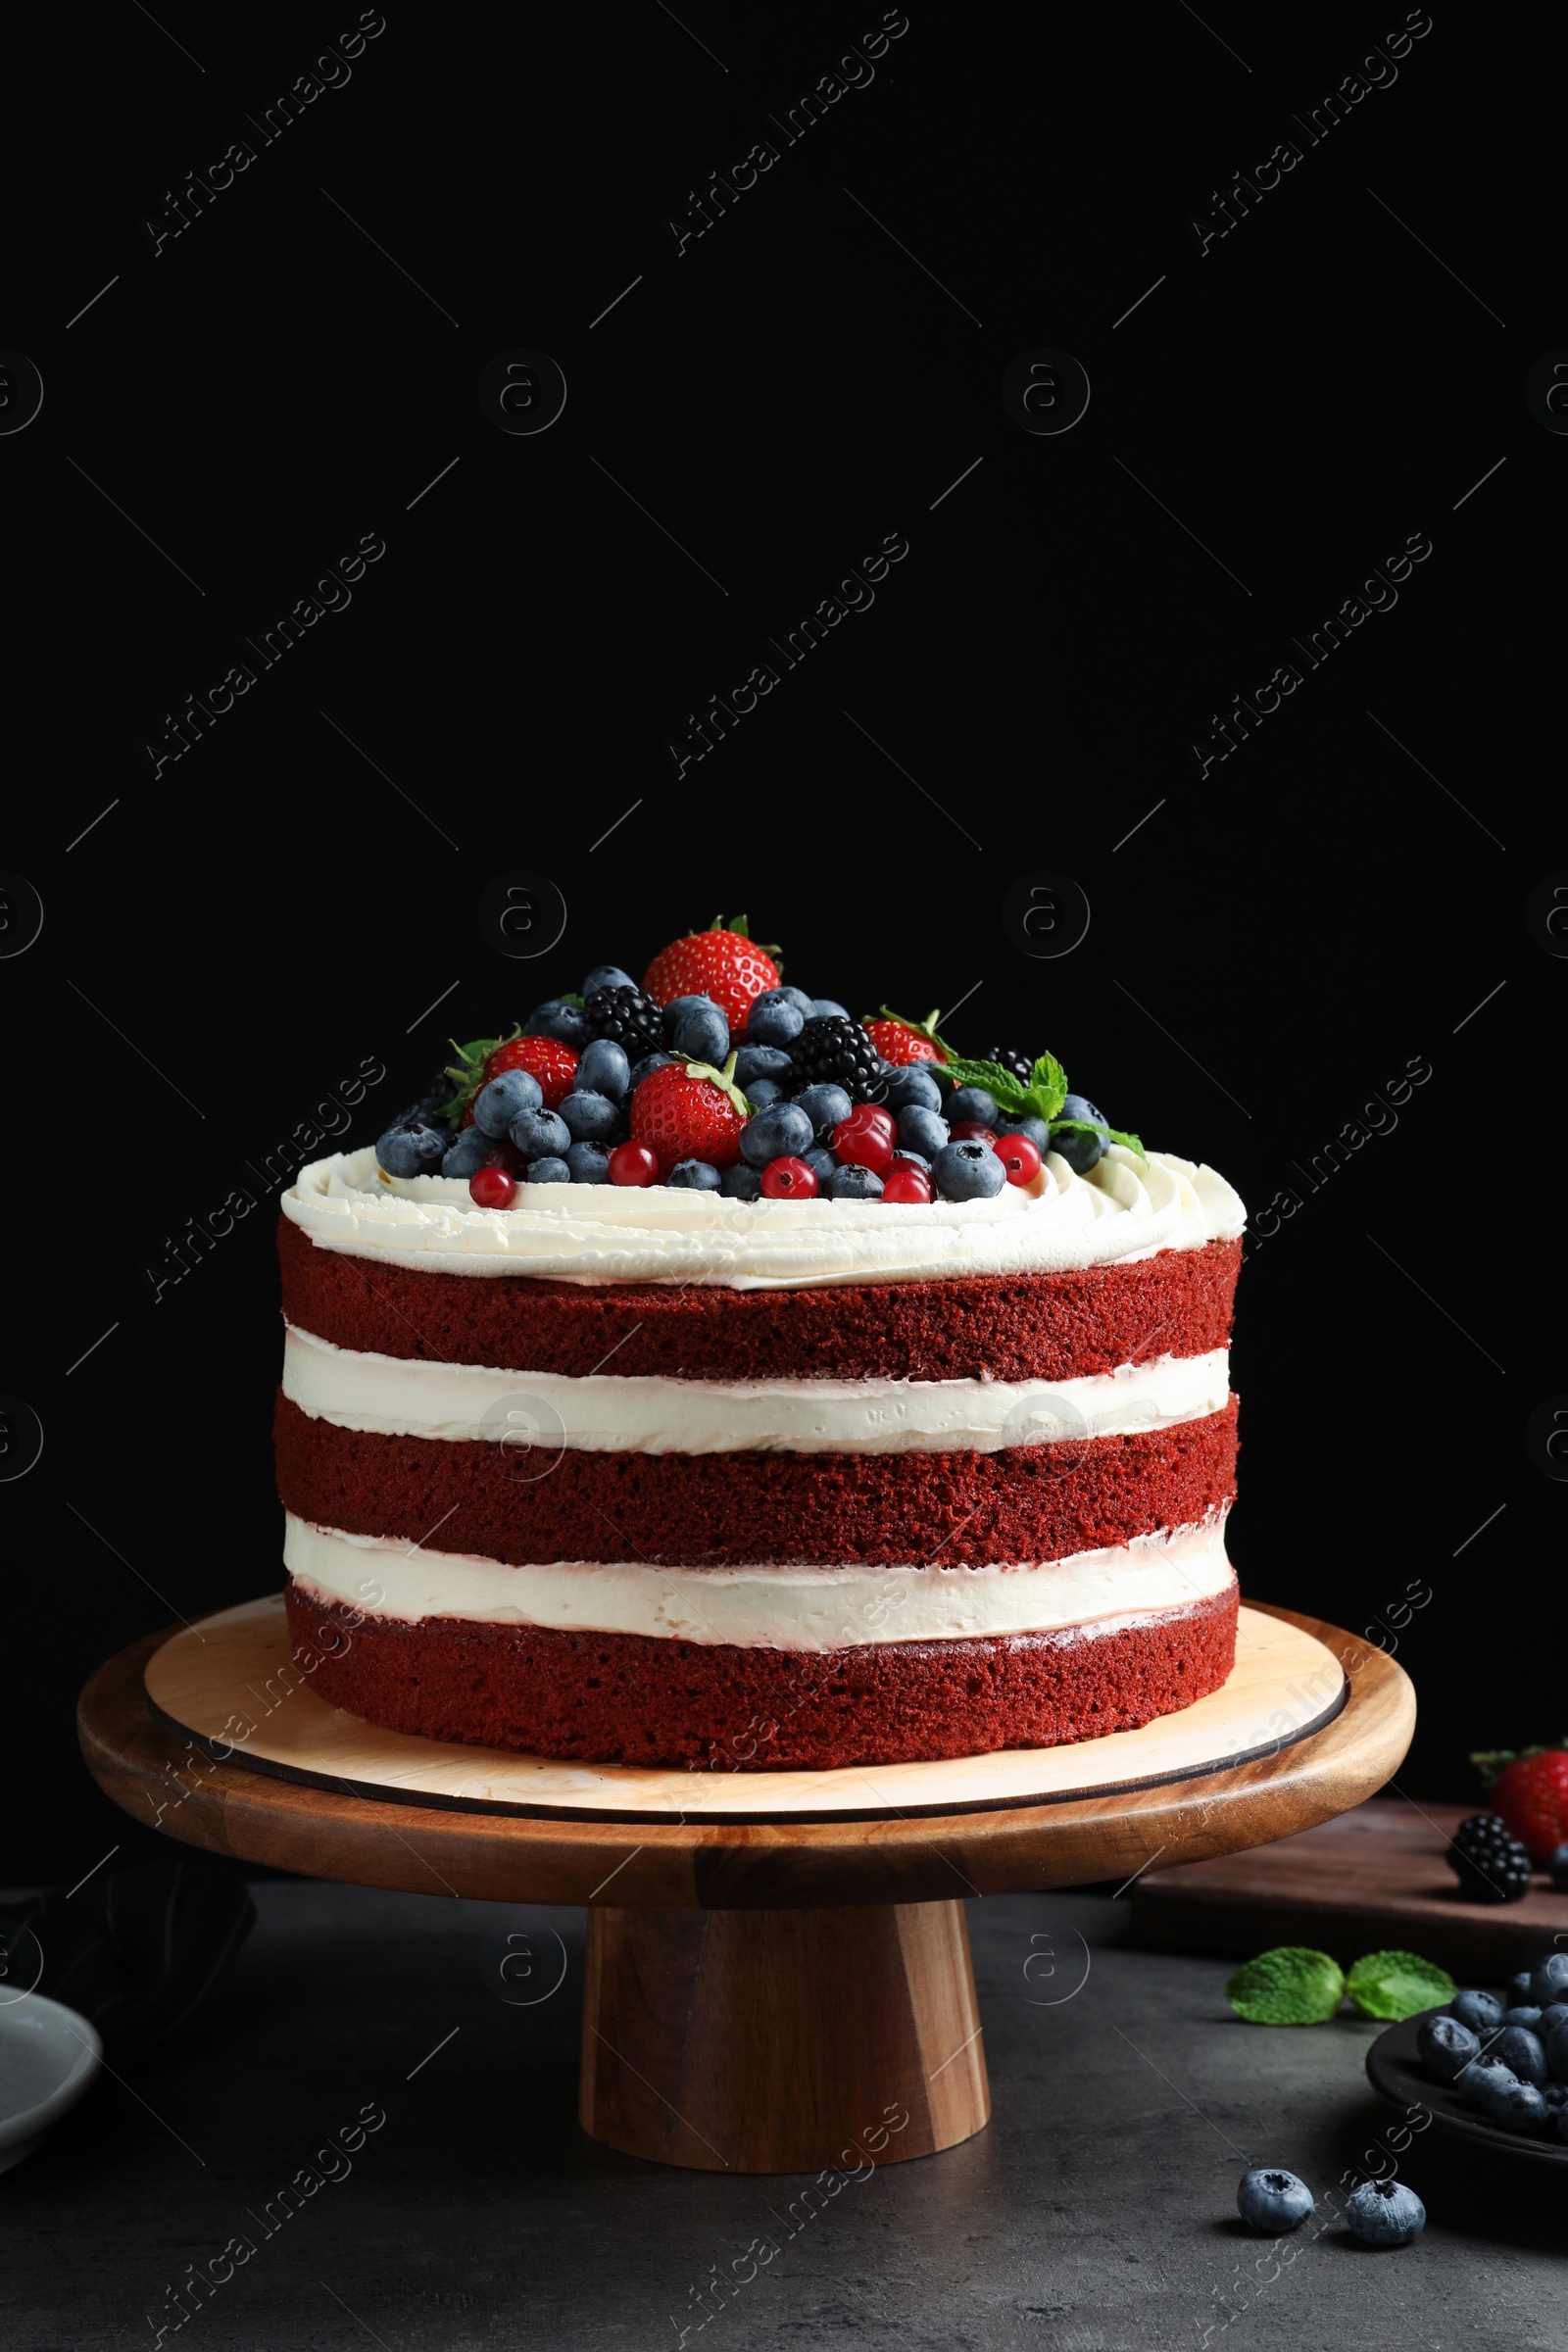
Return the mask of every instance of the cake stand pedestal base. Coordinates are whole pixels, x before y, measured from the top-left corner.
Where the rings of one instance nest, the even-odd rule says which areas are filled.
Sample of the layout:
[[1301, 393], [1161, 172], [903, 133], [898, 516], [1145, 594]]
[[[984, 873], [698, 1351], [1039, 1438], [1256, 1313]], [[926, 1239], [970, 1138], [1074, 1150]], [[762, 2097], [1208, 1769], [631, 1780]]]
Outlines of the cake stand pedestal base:
[[579, 2117], [588, 2133], [625, 2153], [693, 2169], [799, 2174], [935, 2154], [974, 2134], [989, 2121], [990, 2103], [964, 1913], [958, 1900], [822, 1909], [717, 1911], [597, 1908], [589, 1911]]
[[840, 2172], [943, 2151], [984, 2128], [990, 2106], [960, 1889], [981, 1895], [1120, 1879], [1282, 1838], [1346, 1811], [1382, 1788], [1402, 1762], [1415, 1721], [1411, 1685], [1392, 1658], [1333, 1627], [1275, 1608], [1243, 1607], [1236, 1670], [1222, 1690], [1141, 1729], [1055, 1749], [848, 1772], [713, 1774], [560, 1764], [392, 1734], [335, 1710], [291, 1662], [281, 1598], [275, 1594], [135, 1643], [100, 1668], [82, 1693], [77, 1719], [85, 1760], [105, 1790], [134, 1816], [188, 1843], [272, 1867], [375, 1886], [498, 1902], [589, 1906], [580, 2117], [589, 2133], [618, 2150], [662, 2163], [735, 2173]]

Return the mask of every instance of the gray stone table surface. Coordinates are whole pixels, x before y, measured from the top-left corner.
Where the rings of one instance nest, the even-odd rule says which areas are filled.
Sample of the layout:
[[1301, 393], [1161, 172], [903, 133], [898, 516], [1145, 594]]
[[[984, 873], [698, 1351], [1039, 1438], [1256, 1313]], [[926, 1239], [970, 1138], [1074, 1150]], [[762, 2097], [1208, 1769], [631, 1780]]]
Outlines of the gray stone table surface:
[[[123, 2083], [108, 2077], [30, 2160], [0, 2180], [0, 2337], [9, 2352], [74, 2352], [173, 2341], [218, 2352], [332, 2352], [376, 2341], [390, 2352], [460, 2352], [497, 2346], [669, 2348], [842, 2345], [1120, 2347], [1552, 2347], [1568, 2342], [1568, 2171], [1472, 2155], [1430, 2131], [1392, 2154], [1400, 2120], [1369, 2091], [1362, 2061], [1375, 2027], [1350, 2017], [1314, 2029], [1261, 2029], [1237, 2022], [1222, 1999], [1227, 1963], [1142, 1952], [1125, 1944], [1125, 1908], [1090, 1894], [1015, 1896], [969, 1905], [995, 2110], [990, 2129], [954, 2152], [903, 2165], [860, 2164], [808, 2196], [808, 2180], [692, 2174], [622, 2157], [585, 2138], [574, 2116], [583, 1916], [278, 1880], [255, 1887], [261, 1923], [208, 2021], [173, 2054]], [[1319, 2193], [1395, 2163], [1429, 2205], [1424, 2238], [1396, 2254], [1360, 2250], [1337, 2220], [1274, 2249], [1242, 2233], [1233, 2205], [1239, 2174], [1251, 2163], [1286, 2164]], [[531, 2006], [505, 2003], [483, 1981], [506, 1930], [528, 1936]], [[171, 2291], [195, 2269], [210, 2280], [194, 2317]]]

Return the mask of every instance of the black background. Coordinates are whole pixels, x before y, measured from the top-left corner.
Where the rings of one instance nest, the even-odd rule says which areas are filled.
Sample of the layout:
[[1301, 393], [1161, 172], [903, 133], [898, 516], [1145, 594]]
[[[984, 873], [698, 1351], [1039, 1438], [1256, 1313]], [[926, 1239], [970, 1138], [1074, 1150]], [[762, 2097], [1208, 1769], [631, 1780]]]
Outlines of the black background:
[[[362, 1062], [385, 1063], [346, 1141], [369, 1142], [459, 1037], [494, 1032], [602, 959], [640, 968], [674, 934], [743, 908], [811, 992], [918, 1014], [962, 1000], [956, 1043], [1051, 1048], [1113, 1121], [1225, 1171], [1254, 1211], [1293, 1186], [1301, 1209], [1248, 1253], [1235, 1352], [1245, 1439], [1233, 1546], [1246, 1592], [1372, 1629], [1414, 1581], [1432, 1596], [1396, 1638], [1423, 1703], [1406, 1789], [1464, 1798], [1469, 1747], [1555, 1738], [1567, 1722], [1550, 1602], [1564, 1497], [1525, 1458], [1526, 1415], [1565, 1381], [1554, 1344], [1562, 1142], [1548, 1049], [1565, 971], [1526, 938], [1524, 896], [1562, 854], [1560, 754], [1544, 714], [1559, 632], [1544, 556], [1568, 448], [1529, 417], [1524, 373], [1563, 332], [1547, 100], [1563, 57], [1543, 20], [1503, 47], [1482, 12], [1446, 15], [1319, 146], [1288, 124], [1404, 12], [925, 12], [795, 146], [767, 125], [881, 11], [389, 10], [351, 74], [268, 147], [246, 124], [357, 13], [180, 11], [37, 13], [13, 27], [4, 341], [42, 369], [43, 412], [0, 450], [10, 518], [10, 820], [0, 860], [42, 892], [43, 935], [0, 973], [8, 1019], [7, 1318], [0, 1385], [42, 1415], [44, 1457], [0, 1498], [8, 1544], [9, 1880], [74, 1881], [121, 1832], [74, 1751], [72, 1704], [90, 1668], [138, 1634], [275, 1586], [280, 1523], [268, 1459], [278, 1336], [270, 1206], [154, 1303], [142, 1270]], [[1413, 533], [1433, 545], [1400, 595], [1201, 781], [1187, 743]], [[891, 532], [910, 553], [730, 738], [678, 781], [665, 742]], [[157, 778], [141, 747], [368, 532], [387, 548], [333, 613]], [[564, 943], [537, 964], [506, 963], [478, 935], [479, 893], [514, 866], [553, 876], [570, 907]], [[1036, 866], [1076, 876], [1094, 907], [1088, 939], [1062, 961], [1026, 959], [1000, 927], [1006, 886]], [[1070, 434], [1026, 436], [1002, 410], [1006, 363], [1040, 344], [1076, 354], [1094, 393]], [[478, 411], [481, 367], [517, 344], [553, 354], [570, 390], [548, 434], [504, 436]], [[783, 150], [769, 172], [677, 259], [664, 218], [765, 134]], [[1187, 217], [1289, 134], [1303, 161], [1200, 259]], [[1432, 1068], [1387, 1132], [1312, 1192], [1300, 1168], [1413, 1058]], [[142, 220], [240, 136], [257, 160], [156, 257]]]

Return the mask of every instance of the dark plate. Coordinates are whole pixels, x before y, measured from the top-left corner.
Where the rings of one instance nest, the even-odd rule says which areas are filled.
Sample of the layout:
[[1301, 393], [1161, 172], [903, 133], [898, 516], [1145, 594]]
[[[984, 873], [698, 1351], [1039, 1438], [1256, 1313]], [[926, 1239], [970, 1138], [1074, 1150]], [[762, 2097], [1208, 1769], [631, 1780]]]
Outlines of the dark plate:
[[1376, 2091], [1401, 2109], [1419, 2105], [1429, 2110], [1437, 2127], [1451, 2135], [1510, 2155], [1560, 2166], [1568, 2164], [1568, 2144], [1557, 2137], [1538, 2137], [1502, 2131], [1483, 2121], [1451, 2087], [1435, 2082], [1421, 2070], [1417, 2056], [1418, 2034], [1427, 2016], [1438, 2014], [1435, 2009], [1390, 2027], [1366, 2051], [1366, 2071]]

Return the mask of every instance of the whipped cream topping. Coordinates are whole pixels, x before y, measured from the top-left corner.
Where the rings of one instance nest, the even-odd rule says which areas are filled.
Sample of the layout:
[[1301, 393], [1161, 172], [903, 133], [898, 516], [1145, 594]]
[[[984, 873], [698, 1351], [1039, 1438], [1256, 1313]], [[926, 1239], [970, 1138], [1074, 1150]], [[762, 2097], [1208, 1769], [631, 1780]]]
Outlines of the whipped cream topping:
[[965, 1568], [926, 1564], [900, 1566], [678, 1568], [640, 1563], [550, 1563], [519, 1566], [355, 1536], [287, 1516], [283, 1560], [301, 1588], [377, 1615], [415, 1622], [429, 1617], [679, 1639], [690, 1642], [819, 1652], [864, 1644], [1080, 1630], [1097, 1635], [1221, 1593], [1235, 1582], [1224, 1548], [1224, 1512], [1199, 1523], [1037, 1565]]
[[341, 1348], [314, 1335], [286, 1326], [282, 1392], [308, 1415], [353, 1431], [452, 1441], [478, 1440], [554, 1449], [699, 1454], [749, 1451], [889, 1453], [1001, 1448], [1118, 1435], [1191, 1420], [1222, 1410], [1229, 1395], [1227, 1350], [1155, 1361], [1057, 1382], [762, 1380], [743, 1383], [600, 1374], [580, 1377], [408, 1359]]
[[479, 1210], [464, 1181], [430, 1176], [394, 1180], [379, 1169], [372, 1147], [312, 1162], [282, 1197], [282, 1211], [318, 1245], [406, 1267], [485, 1276], [519, 1274], [591, 1284], [645, 1282], [752, 1289], [783, 1289], [1073, 1270], [1239, 1237], [1247, 1211], [1234, 1190], [1213, 1169], [1160, 1152], [1145, 1160], [1113, 1145], [1087, 1177], [1079, 1177], [1053, 1152], [1029, 1188], [1006, 1186], [993, 1200], [913, 1204], [820, 1200], [741, 1201], [679, 1189], [523, 1184], [508, 1210]]

